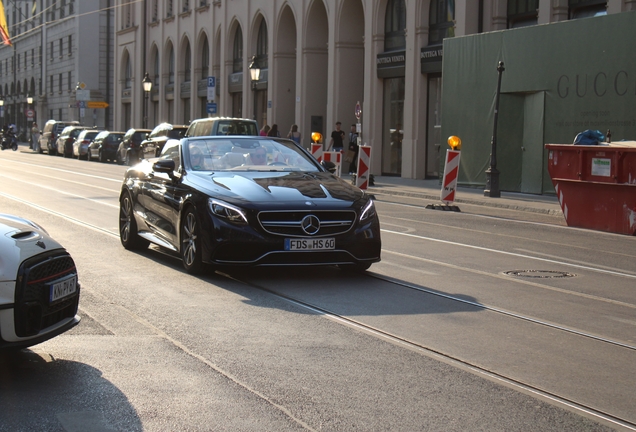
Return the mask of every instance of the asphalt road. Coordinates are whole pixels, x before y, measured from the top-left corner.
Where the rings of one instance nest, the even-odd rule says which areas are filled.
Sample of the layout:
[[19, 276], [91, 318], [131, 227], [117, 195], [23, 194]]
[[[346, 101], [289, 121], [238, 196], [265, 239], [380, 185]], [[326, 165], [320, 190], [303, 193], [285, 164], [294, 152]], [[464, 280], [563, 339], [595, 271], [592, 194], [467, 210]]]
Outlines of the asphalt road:
[[125, 167], [33, 154], [25, 149], [0, 153], [0, 211], [26, 216], [41, 224], [72, 253], [79, 270], [81, 288], [80, 325], [66, 334], [13, 355], [0, 357], [0, 431], [338, 430], [531, 431], [636, 430], [636, 259], [636, 238], [568, 228], [557, 217], [532, 215], [529, 222], [520, 214], [466, 205], [459, 214], [425, 210], [419, 200], [382, 196], [377, 203], [383, 230], [383, 259], [364, 276], [329, 268], [216, 269], [198, 278], [184, 273], [179, 260], [154, 246], [139, 254], [122, 249], [117, 235], [118, 192]]

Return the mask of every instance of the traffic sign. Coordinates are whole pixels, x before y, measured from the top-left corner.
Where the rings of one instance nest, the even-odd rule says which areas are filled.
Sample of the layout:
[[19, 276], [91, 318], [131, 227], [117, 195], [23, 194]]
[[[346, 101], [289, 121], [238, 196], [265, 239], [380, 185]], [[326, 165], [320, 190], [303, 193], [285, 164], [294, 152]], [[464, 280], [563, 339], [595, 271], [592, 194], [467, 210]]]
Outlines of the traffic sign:
[[360, 119], [361, 113], [362, 111], [361, 106], [359, 100], [356, 104], [354, 114], [357, 120], [359, 121]]
[[207, 107], [206, 105], [208, 115], [209, 114], [216, 114], [217, 112], [217, 104], [215, 103], [207, 103]]
[[110, 105], [106, 102], [100, 101], [89, 101], [86, 103], [86, 107], [89, 108], [106, 108]]
[[86, 102], [84, 101], [77, 101], [77, 107], [81, 109], [87, 108], [86, 107]]
[[34, 119], [35, 113], [33, 109], [26, 109], [25, 112], [27, 119], [28, 120], [30, 121]]
[[86, 101], [90, 100], [90, 90], [88, 90], [78, 89], [80, 90], [76, 90], [76, 100], [79, 101]]

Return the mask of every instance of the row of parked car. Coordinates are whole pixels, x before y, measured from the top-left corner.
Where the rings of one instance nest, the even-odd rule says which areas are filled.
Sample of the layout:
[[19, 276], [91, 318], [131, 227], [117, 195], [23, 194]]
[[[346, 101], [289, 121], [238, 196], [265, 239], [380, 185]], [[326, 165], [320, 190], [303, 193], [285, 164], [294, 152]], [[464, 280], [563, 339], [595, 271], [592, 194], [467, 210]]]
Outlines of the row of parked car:
[[161, 123], [152, 130], [132, 128], [125, 132], [100, 130], [80, 125], [78, 121], [64, 121], [50, 120], [46, 123], [39, 140], [40, 153], [46, 152], [50, 155], [56, 155], [87, 160], [111, 161], [120, 164], [132, 165], [141, 159], [155, 157], [159, 155], [166, 142], [170, 139], [180, 139], [184, 137], [218, 135], [258, 135], [258, 125], [254, 120], [217, 117], [200, 119], [195, 120], [188, 125], [173, 125], [169, 123]]

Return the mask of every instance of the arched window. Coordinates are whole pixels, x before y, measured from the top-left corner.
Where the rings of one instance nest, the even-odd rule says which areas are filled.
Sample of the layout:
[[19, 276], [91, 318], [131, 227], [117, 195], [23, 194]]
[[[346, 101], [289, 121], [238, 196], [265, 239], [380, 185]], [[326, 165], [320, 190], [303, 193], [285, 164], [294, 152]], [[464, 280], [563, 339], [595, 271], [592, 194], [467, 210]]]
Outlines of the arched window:
[[207, 37], [204, 38], [201, 56], [201, 79], [206, 79], [209, 75], [209, 46], [208, 42]]
[[607, 15], [607, 0], [569, 0], [569, 18], [574, 19]]
[[191, 80], [191, 51], [189, 41], [186, 46], [185, 56], [184, 75], [184, 82], [190, 82]]
[[444, 38], [455, 36], [454, 30], [455, 28], [455, 0], [431, 0], [430, 8], [429, 23], [429, 45], [441, 44]]
[[154, 53], [154, 71], [153, 88], [157, 89], [159, 85], [160, 71], [160, 62], [158, 50], [155, 46], [153, 49]]
[[539, 0], [508, 0], [508, 8], [507, 12], [508, 16], [508, 28], [518, 28], [533, 25], [537, 25], [538, 13], [538, 4]]
[[257, 49], [256, 53], [257, 59], [257, 63], [260, 69], [264, 69], [268, 68], [268, 42], [267, 27], [266, 23], [264, 19], [262, 19], [259, 28], [257, 42]]
[[243, 39], [241, 27], [237, 27], [235, 34], [234, 40], [233, 51], [233, 73], [239, 72], [243, 72]]
[[389, 0], [386, 11], [385, 22], [385, 32], [384, 51], [391, 51], [403, 49], [407, 46], [406, 45], [405, 28], [406, 30], [406, 6], [404, 0]]
[[175, 66], [174, 55], [174, 51], [172, 46], [171, 45], [168, 54], [168, 84], [174, 84]]
[[127, 55], [126, 54], [125, 65], [125, 75], [124, 88], [129, 89], [132, 87], [132, 67], [129, 56]]

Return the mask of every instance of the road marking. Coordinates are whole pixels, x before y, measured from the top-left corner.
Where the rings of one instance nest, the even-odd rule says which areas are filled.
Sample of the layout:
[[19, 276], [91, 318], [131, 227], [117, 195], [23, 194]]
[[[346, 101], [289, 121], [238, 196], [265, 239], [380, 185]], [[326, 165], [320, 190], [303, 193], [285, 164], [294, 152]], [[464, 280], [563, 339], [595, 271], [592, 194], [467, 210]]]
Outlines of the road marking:
[[43, 207], [33, 203], [13, 196], [0, 191], [0, 196], [7, 198], [31, 207], [46, 213], [59, 217], [63, 218], [63, 219], [81, 226], [89, 228], [101, 233], [104, 233], [110, 236], [114, 237], [119, 238], [119, 233], [115, 233], [108, 230], [104, 228], [99, 227], [80, 220], [68, 215]]
[[48, 166], [29, 163], [18, 161], [10, 161], [13, 165], [17, 164], [21, 164], [40, 168], [67, 173], [98, 179], [115, 182], [120, 183], [122, 182], [122, 179], [116, 179], [105, 177], [89, 174], [58, 168]]
[[[628, 272], [625, 270], [619, 269], [607, 266], [603, 266], [598, 264], [584, 261], [576, 260], [569, 260], [575, 262], [582, 265], [596, 266], [599, 268], [615, 271], [623, 271]], [[553, 255], [529, 250], [521, 249], [517, 248], [518, 251], [542, 256], [550, 258], [563, 259], [568, 259], [561, 256]], [[632, 257], [630, 254], [625, 256]]]
[[[59, 190], [59, 189], [41, 185], [41, 184], [34, 183], [22, 180], [14, 179], [15, 181], [30, 185], [44, 189], [53, 191], [57, 193], [83, 199], [89, 201], [110, 207], [119, 209], [119, 206], [108, 203], [102, 201], [89, 198], [79, 195]], [[116, 199], [118, 197], [112, 197]]]
[[451, 241], [432, 238], [408, 233], [404, 233], [383, 229], [380, 230], [385, 233], [416, 238], [422, 240], [435, 242], [472, 249], [506, 255], [515, 257], [528, 259], [577, 268], [590, 271], [629, 278], [636, 279], [636, 275], [608, 270], [587, 266], [566, 262], [549, 259], [533, 256], [504, 251], [483, 247], [460, 243]]

